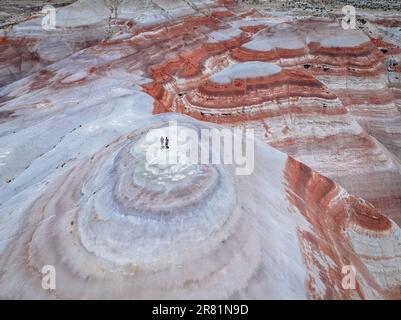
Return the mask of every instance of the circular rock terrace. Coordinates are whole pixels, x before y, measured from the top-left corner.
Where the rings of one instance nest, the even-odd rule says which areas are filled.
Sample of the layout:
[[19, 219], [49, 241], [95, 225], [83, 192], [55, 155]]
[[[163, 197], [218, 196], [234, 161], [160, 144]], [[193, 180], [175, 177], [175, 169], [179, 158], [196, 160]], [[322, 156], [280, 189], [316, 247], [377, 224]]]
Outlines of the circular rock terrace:
[[[347, 112], [335, 95], [325, 88], [324, 85], [306, 72], [293, 70], [283, 70], [275, 64], [253, 61], [233, 65], [215, 74], [192, 91], [182, 88], [186, 93], [185, 97], [177, 102], [175, 106], [176, 111], [184, 113], [196, 118], [216, 122], [233, 122], [262, 119], [280, 115], [291, 112], [296, 113], [314, 113], [339, 114]], [[253, 74], [247, 74], [245, 70], [253, 70], [257, 71]]]
[[[304, 113], [341, 114], [347, 112], [342, 103], [349, 104], [348, 95], [339, 95], [324, 84], [327, 76], [339, 76], [372, 77], [381, 75], [384, 71], [384, 56], [365, 34], [353, 30], [345, 31], [330, 21], [308, 20], [300, 22], [291, 22], [277, 23], [260, 19], [236, 21], [231, 17], [230, 25], [236, 25], [240, 32], [232, 32], [233, 26], [222, 36], [217, 37], [211, 33], [212, 42], [207, 42], [186, 53], [178, 53], [176, 58], [151, 68], [152, 77], [155, 81], [145, 86], [146, 90], [156, 98], [155, 113], [173, 111], [191, 115], [196, 118], [214, 122], [233, 122], [259, 119], [291, 112]], [[270, 68], [279, 68], [273, 72], [264, 74], [250, 73], [246, 76], [242, 75], [247, 67], [254, 65], [256, 71], [258, 63], [261, 69], [268, 65], [263, 62], [270, 62]], [[213, 80], [221, 73], [233, 71], [229, 81], [222, 83]], [[323, 82], [318, 80], [322, 77]]]
[[[290, 154], [340, 183], [351, 192], [372, 202], [379, 209], [401, 224], [401, 168], [399, 160], [387, 157], [389, 149], [399, 159], [401, 155], [401, 137], [399, 103], [399, 84], [389, 83], [386, 66], [387, 53], [382, 51], [382, 47], [395, 47], [378, 38], [372, 39], [360, 30], [345, 30], [336, 22], [326, 19], [295, 19], [253, 13], [229, 15], [223, 18], [199, 39], [182, 48], [175, 48], [169, 58], [149, 68], [152, 82], [144, 85], [144, 89], [155, 98], [154, 114], [172, 111], [189, 115], [197, 119], [212, 122], [254, 127], [262, 139], [281, 150]], [[241, 71], [232, 74], [228, 83], [215, 82], [216, 76], [244, 65], [268, 63], [278, 68], [274, 73], [241, 75]], [[375, 182], [368, 189], [353, 175], [358, 173]]]

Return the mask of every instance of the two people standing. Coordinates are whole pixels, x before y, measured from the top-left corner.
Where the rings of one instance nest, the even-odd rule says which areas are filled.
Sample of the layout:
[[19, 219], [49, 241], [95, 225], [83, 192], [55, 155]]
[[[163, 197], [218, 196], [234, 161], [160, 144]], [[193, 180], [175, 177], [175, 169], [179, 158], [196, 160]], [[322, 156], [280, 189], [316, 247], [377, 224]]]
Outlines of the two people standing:
[[169, 141], [168, 137], [160, 137], [161, 149], [165, 149], [163, 148], [169, 149], [169, 144], [168, 146]]

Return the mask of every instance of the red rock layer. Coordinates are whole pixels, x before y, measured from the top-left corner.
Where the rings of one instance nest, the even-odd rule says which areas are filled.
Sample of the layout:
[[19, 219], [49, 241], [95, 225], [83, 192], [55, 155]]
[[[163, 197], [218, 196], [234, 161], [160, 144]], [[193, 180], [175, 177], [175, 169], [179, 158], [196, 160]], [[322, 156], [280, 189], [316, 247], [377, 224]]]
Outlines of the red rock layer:
[[34, 44], [38, 42], [34, 39], [10, 39], [5, 36], [0, 39], [0, 66], [7, 65], [7, 68], [3, 67], [0, 70], [0, 87], [15, 80], [23, 77], [33, 70], [37, 70], [41, 67], [40, 58], [38, 54], [34, 52], [27, 51], [26, 47], [35, 45]]
[[[295, 71], [285, 70], [277, 74], [265, 77], [246, 79], [238, 79], [228, 84], [219, 84], [206, 80], [195, 86], [175, 84], [176, 92], [165, 92], [163, 85], [156, 85], [147, 86], [149, 92], [158, 96], [159, 108], [155, 109], [156, 113], [172, 111], [183, 113], [198, 119], [221, 123], [226, 122], [238, 122], [248, 120], [253, 120], [282, 115], [288, 113], [320, 113], [328, 115], [333, 114], [342, 114], [346, 112], [337, 99], [324, 85], [308, 74], [302, 71]], [[319, 101], [303, 105], [299, 98], [307, 98], [313, 96]], [[283, 104], [276, 108], [275, 104]]]
[[250, 61], [254, 60], [263, 61], [277, 61], [281, 59], [287, 59], [300, 57], [305, 55], [307, 51], [305, 48], [296, 49], [292, 49], [274, 48], [273, 50], [265, 51], [257, 51], [253, 50], [243, 47], [239, 47], [232, 51], [231, 55], [235, 60], [242, 61]]
[[[72, 28], [64, 28], [62, 36], [59, 31], [48, 31], [43, 33], [37, 32], [38, 25], [25, 20], [23, 28], [29, 30], [24, 38], [19, 37], [7, 32], [3, 32], [0, 38], [0, 87], [39, 71], [40, 69], [83, 49], [97, 44], [103, 38], [104, 26], [100, 25], [85, 26], [85, 25]], [[15, 34], [22, 32], [17, 30]]]
[[[388, 257], [376, 257], [374, 247], [394, 235], [394, 231], [391, 221], [382, 215], [371, 205], [362, 200], [349, 195], [340, 187], [332, 181], [320, 175], [301, 163], [289, 157], [285, 172], [288, 187], [287, 192], [289, 201], [299, 210], [310, 224], [310, 228], [306, 230], [299, 229], [299, 235], [303, 249], [304, 257], [308, 272], [308, 286], [310, 298], [315, 299], [348, 299], [363, 298], [374, 295], [383, 298], [401, 298], [401, 288], [394, 274], [385, 274], [384, 269], [372, 271], [378, 260], [385, 265], [390, 260], [397, 261], [397, 252]], [[342, 271], [344, 266], [352, 265], [355, 269], [356, 281], [356, 290], [347, 290], [340, 285], [345, 275]], [[363, 242], [364, 248], [363, 255], [356, 254]], [[321, 254], [311, 254], [312, 252]]]
[[[401, 156], [400, 104], [397, 99], [400, 94], [398, 85], [386, 83], [387, 72], [386, 63], [387, 55], [380, 50], [386, 43], [377, 39], [342, 47], [324, 47], [318, 40], [307, 41], [308, 34], [322, 34], [320, 40], [336, 36], [336, 30], [343, 32], [340, 27], [327, 28], [328, 21], [306, 20], [291, 23], [283, 29], [305, 41], [305, 47], [290, 49], [276, 48], [266, 51], [251, 50], [244, 47], [243, 43], [252, 40], [255, 34], [244, 33], [227, 41], [209, 44], [197, 40], [193, 49], [180, 50], [167, 61], [151, 69], [153, 82], [144, 86], [146, 91], [155, 98], [154, 113], [174, 111], [186, 114], [198, 119], [219, 123], [232, 123], [236, 125], [253, 127], [266, 142], [293, 156], [340, 183], [349, 191], [370, 201], [378, 208], [401, 224], [401, 166], [399, 160]], [[284, 70], [280, 74], [258, 79], [237, 79], [225, 86], [209, 81], [211, 75], [232, 64], [253, 60], [274, 62]], [[270, 33], [274, 34], [274, 29], [264, 27]], [[235, 21], [236, 15], [230, 17], [230, 21]], [[263, 27], [259, 27], [257, 31], [264, 32]], [[396, 47], [390, 43], [387, 47]]]

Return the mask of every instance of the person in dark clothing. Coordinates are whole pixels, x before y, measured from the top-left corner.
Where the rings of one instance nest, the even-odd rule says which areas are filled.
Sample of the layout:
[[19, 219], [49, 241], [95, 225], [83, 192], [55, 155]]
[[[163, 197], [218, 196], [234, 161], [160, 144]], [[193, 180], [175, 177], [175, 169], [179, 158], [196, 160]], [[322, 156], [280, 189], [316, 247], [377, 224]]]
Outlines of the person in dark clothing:
[[166, 145], [165, 144], [167, 150], [168, 148], [169, 150], [169, 145], [168, 144], [169, 140], [167, 136], [165, 139]]

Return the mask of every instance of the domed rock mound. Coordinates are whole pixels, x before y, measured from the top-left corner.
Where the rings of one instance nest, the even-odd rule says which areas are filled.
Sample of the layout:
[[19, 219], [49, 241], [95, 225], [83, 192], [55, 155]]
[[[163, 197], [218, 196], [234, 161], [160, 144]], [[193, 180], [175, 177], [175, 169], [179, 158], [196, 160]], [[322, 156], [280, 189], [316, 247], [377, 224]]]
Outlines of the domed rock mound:
[[[176, 150], [181, 154], [187, 149], [187, 139], [182, 138], [188, 128], [200, 136], [201, 131], [212, 127], [187, 118], [163, 116], [153, 118], [139, 129], [117, 138], [106, 148], [101, 148], [90, 157], [78, 161], [61, 175], [54, 176], [53, 182], [37, 191], [33, 203], [20, 206], [19, 221], [13, 219], [3, 226], [2, 237], [11, 231], [19, 237], [17, 242], [11, 236], [3, 246], [0, 262], [4, 271], [1, 278], [0, 296], [11, 298], [120, 298], [124, 299], [183, 298], [381, 298], [393, 296], [400, 284], [397, 273], [385, 273], [377, 265], [399, 266], [401, 261], [397, 254], [400, 244], [396, 239], [400, 233], [399, 228], [369, 205], [348, 195], [342, 188], [282, 153], [260, 143], [256, 143], [254, 169], [250, 175], [236, 175], [235, 164], [163, 163], [156, 157], [149, 157], [148, 151], [156, 146], [158, 155]], [[170, 120], [177, 121], [178, 139], [172, 139], [169, 149], [160, 149], [158, 142], [149, 138], [149, 133], [157, 129], [156, 137], [167, 133]], [[343, 265], [355, 265], [358, 290], [347, 290], [341, 287]], [[57, 290], [42, 290], [42, 269], [45, 265], [55, 266]], [[385, 259], [375, 248], [386, 243]]]

